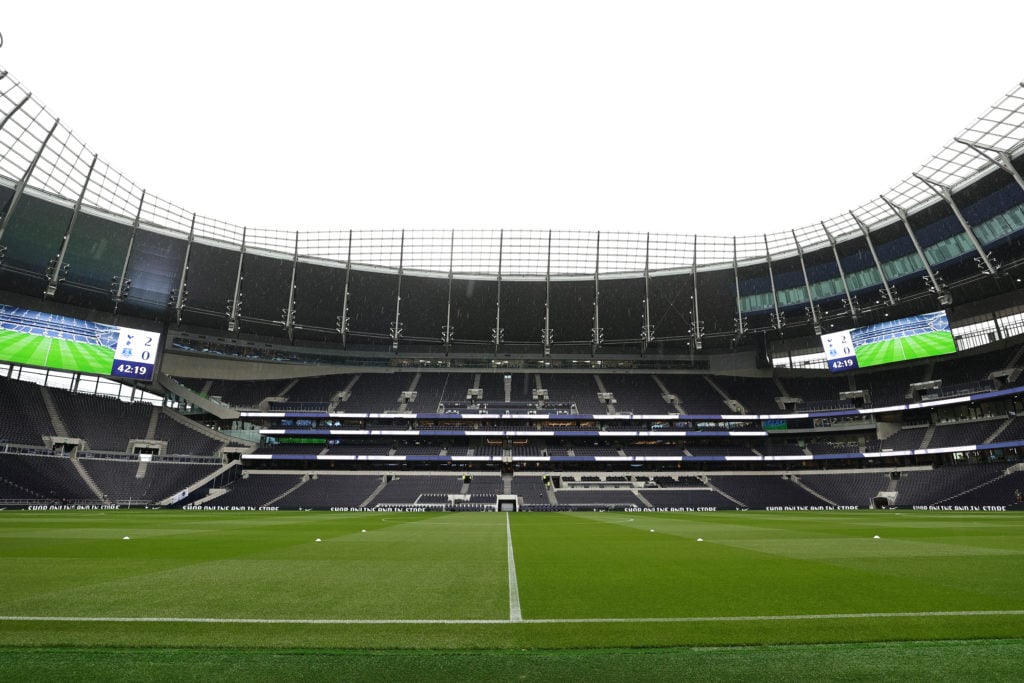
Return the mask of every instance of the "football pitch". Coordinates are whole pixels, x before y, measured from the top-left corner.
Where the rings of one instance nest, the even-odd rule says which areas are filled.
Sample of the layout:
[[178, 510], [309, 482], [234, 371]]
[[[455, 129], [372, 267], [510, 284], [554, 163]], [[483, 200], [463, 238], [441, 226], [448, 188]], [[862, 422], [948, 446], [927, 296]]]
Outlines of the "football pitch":
[[862, 368], [889, 363], [951, 353], [956, 351], [955, 343], [949, 331], [941, 330], [864, 344], [856, 348], [857, 365]]
[[0, 680], [147, 678], [272, 680], [291, 675], [358, 680], [446, 678], [450, 680], [699, 678], [703, 680], [925, 678], [940, 664], [952, 678], [1016, 679], [1024, 649], [1024, 517], [1013, 513], [888, 511], [663, 513], [400, 513], [149, 511], [10, 511], [0, 511]]
[[0, 359], [20, 364], [94, 374], [110, 374], [113, 365], [115, 350], [105, 346], [7, 330], [0, 330]]

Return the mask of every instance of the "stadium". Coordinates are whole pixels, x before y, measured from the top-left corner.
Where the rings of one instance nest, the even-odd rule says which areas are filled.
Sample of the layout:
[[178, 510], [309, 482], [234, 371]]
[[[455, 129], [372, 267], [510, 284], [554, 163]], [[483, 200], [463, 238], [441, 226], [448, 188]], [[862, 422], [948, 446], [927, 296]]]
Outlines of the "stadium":
[[[265, 660], [301, 650], [306, 666], [352, 666], [369, 680], [396, 672], [374, 653], [408, 649], [407, 670], [459, 677], [580, 675], [600, 678], [644, 670], [656, 677], [715, 670], [735, 649], [703, 654], [693, 646], [818, 645], [861, 673], [887, 672], [876, 661], [899, 654], [906, 672], [938, 656], [954, 674], [1010, 677], [1024, 619], [1020, 592], [1024, 409], [1024, 84], [1014, 88], [910, 176], [865, 205], [804, 228], [754, 236], [520, 230], [291, 232], [245, 228], [186, 211], [137, 186], [105, 162], [8, 72], [0, 72], [0, 487], [6, 594], [0, 609], [1, 657], [25, 672], [104, 674], [88, 653], [124, 647], [141, 677], [201, 666], [217, 647], [228, 678], [245, 666], [269, 676], [299, 665]], [[817, 651], [791, 649], [781, 665], [767, 649], [725, 670], [728, 677], [798, 666], [830, 676]], [[66, 663], [45, 668], [41, 660], [57, 650]], [[521, 649], [557, 654], [510, 659]]]

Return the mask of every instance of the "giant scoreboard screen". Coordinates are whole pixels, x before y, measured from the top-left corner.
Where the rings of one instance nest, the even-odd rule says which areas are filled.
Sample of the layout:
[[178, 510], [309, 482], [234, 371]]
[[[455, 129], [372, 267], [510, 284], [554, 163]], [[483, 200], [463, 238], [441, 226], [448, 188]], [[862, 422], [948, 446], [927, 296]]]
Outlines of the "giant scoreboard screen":
[[160, 333], [92, 322], [66, 316], [0, 304], [0, 361], [60, 370], [151, 381], [154, 376], [161, 337]]
[[821, 335], [821, 340], [829, 370], [836, 372], [952, 353], [957, 350], [945, 311], [939, 311]]

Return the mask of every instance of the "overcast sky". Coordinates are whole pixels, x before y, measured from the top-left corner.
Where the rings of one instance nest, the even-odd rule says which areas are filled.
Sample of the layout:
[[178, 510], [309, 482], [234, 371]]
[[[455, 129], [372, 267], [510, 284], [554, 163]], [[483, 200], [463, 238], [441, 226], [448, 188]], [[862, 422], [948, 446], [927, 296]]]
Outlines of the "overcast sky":
[[772, 232], [813, 224], [863, 204], [902, 180], [1024, 77], [1024, 61], [1016, 35], [1024, 17], [1024, 3], [1018, 2], [602, 2], [211, 2], [11, 2], [0, 12], [0, 63], [104, 159], [151, 193], [205, 215], [254, 228], [509, 228], [631, 230], [720, 234]]

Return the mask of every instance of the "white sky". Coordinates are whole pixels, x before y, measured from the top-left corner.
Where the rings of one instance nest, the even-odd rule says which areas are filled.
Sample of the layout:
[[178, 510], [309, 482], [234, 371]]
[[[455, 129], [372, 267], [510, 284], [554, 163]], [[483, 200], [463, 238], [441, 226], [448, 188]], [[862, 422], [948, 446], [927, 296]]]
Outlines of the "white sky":
[[726, 234], [771, 232], [813, 224], [864, 204], [904, 178], [1024, 77], [1017, 27], [1024, 25], [1024, 2], [643, 2], [285, 2], [56, 2], [7, 2], [0, 14], [0, 63], [105, 160], [151, 193], [207, 216], [254, 228], [568, 228]]

